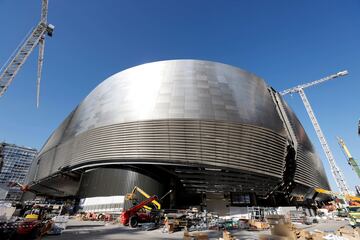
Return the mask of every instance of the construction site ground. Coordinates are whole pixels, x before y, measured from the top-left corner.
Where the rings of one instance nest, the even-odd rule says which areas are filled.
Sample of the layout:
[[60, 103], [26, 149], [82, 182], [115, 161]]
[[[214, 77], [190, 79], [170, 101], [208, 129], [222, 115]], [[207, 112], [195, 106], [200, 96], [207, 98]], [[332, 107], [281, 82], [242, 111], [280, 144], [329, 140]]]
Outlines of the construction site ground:
[[[61, 235], [55, 235], [47, 236], [42, 239], [51, 240], [69, 240], [102, 239], [125, 239], [129, 240], [136, 239], [148, 239], [152, 240], [159, 239], [183, 239], [184, 231], [180, 231], [169, 234], [170, 233], [162, 233], [162, 228], [150, 231], [144, 231], [139, 228], [131, 228], [116, 224], [92, 221], [88, 221], [70, 220], [67, 225], [67, 229], [63, 231]], [[325, 232], [333, 233], [341, 227], [349, 224], [348, 221], [342, 220], [343, 221], [325, 220], [317, 224], [307, 225], [298, 224], [296, 228], [306, 228], [307, 231], [319, 230]], [[229, 231], [238, 239], [258, 239], [260, 235], [270, 234], [270, 230], [260, 231], [237, 230], [235, 231]], [[209, 230], [204, 232], [208, 233], [209, 239], [219, 239], [222, 235], [222, 231], [217, 231]]]

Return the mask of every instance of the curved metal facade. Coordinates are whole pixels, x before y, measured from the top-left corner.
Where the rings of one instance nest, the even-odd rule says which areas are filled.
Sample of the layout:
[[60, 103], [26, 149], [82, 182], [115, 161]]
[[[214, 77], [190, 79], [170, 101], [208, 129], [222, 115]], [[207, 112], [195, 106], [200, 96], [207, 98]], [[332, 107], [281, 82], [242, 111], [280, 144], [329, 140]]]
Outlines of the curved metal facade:
[[[203, 191], [254, 191], [262, 195], [277, 185], [283, 177], [288, 137], [281, 119], [264, 81], [258, 77], [238, 68], [214, 62], [191, 60], [174, 60], [146, 64], [131, 68], [111, 76], [91, 92], [64, 121], [50, 137], [42, 149], [34, 166], [33, 186], [59, 173], [93, 167], [108, 165], [137, 166], [163, 166], [187, 188], [199, 189]], [[304, 139], [297, 158], [298, 164], [295, 181], [306, 187], [315, 187], [329, 188], [322, 164], [316, 155], [301, 125], [289, 108], [287, 112], [300, 137]], [[308, 169], [315, 169], [318, 174], [315, 178]]]
[[295, 133], [296, 138], [298, 142], [298, 148], [296, 160], [297, 164], [297, 170], [295, 174], [295, 182], [301, 183], [301, 184], [313, 187], [323, 186], [327, 186], [329, 188], [328, 182], [326, 176], [321, 160], [317, 154], [300, 122], [293, 111], [288, 107], [284, 101], [283, 102], [285, 105], [285, 109], [291, 123], [291, 125]]
[[[160, 196], [165, 192], [161, 183], [145, 175], [135, 172], [127, 170], [120, 169], [104, 168], [98, 168], [98, 169], [84, 173], [82, 177], [82, 183], [77, 194], [81, 198], [101, 196], [107, 196], [110, 192], [113, 195], [124, 195], [127, 193], [131, 192], [134, 186], [140, 186], [145, 191], [150, 194], [156, 194]], [[120, 183], [118, 184], [108, 184], [110, 183]]]

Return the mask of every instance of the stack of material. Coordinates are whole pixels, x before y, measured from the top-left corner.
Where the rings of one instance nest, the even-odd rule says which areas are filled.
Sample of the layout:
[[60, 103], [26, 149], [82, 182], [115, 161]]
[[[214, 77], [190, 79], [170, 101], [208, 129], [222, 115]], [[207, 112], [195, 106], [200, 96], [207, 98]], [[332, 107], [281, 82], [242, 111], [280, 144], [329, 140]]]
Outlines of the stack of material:
[[265, 240], [281, 240], [285, 239], [290, 240], [312, 240], [335, 239], [339, 240], [341, 239], [352, 240], [356, 240], [360, 239], [360, 229], [353, 229], [349, 227], [342, 227], [338, 229], [336, 233], [331, 234], [327, 234], [321, 231], [317, 230], [311, 232], [301, 229], [297, 229], [290, 221], [285, 219], [283, 215], [274, 215], [266, 217], [271, 227], [271, 235], [264, 235], [259, 238]]
[[295, 211], [291, 210], [293, 211], [289, 211], [289, 215], [291, 222], [304, 223], [306, 218], [305, 213], [306, 212], [302, 211], [297, 210]]
[[188, 227], [188, 220], [186, 219], [186, 215], [181, 213], [168, 213], [170, 214], [166, 214], [164, 224], [165, 222], [165, 226], [166, 232], [171, 233], [178, 230]]
[[2, 204], [1, 206], [0, 204], [0, 222], [4, 222], [10, 220], [10, 219], [15, 211], [16, 209], [15, 207], [11, 207], [11, 204], [7, 205], [6, 204]]
[[208, 234], [203, 232], [194, 232], [190, 233], [187, 231], [185, 231], [184, 234], [183, 240], [206, 240], [210, 239], [208, 238]]
[[59, 215], [52, 218], [52, 219], [54, 223], [51, 229], [48, 233], [50, 235], [57, 235], [61, 234], [64, 229], [66, 229], [68, 221], [69, 221], [69, 216], [63, 216]]
[[[178, 230], [185, 229], [190, 232], [195, 231], [199, 231], [211, 229], [216, 229], [220, 228], [221, 223], [220, 223], [218, 215], [214, 213], [210, 213], [205, 211], [204, 212], [194, 211], [194, 209], [189, 210], [179, 210], [176, 212], [170, 212], [165, 214], [165, 220], [164, 222], [165, 226], [162, 232], [168, 232], [170, 233]], [[223, 226], [225, 229], [226, 222], [224, 222]], [[232, 226], [234, 221], [231, 220]]]
[[[298, 235], [302, 235], [296, 231], [296, 229], [293, 224], [282, 215], [268, 215], [266, 219], [270, 225], [271, 233], [271, 237], [268, 236], [268, 239], [283, 239], [294, 240], [298, 239]], [[262, 239], [267, 239], [264, 235]]]
[[231, 233], [225, 230], [224, 232], [223, 230], [223, 236], [222, 240], [236, 240], [236, 238], [231, 235]]
[[254, 220], [250, 220], [248, 221], [249, 229], [252, 230], [265, 230], [270, 228], [270, 226], [267, 222], [263, 221]]
[[306, 238], [300, 238], [298, 239], [305, 240], [323, 240], [326, 234], [324, 232], [317, 230], [313, 231], [315, 232], [309, 233], [308, 232], [306, 233], [310, 235], [310, 236]]
[[350, 227], [344, 227], [346, 226], [339, 228], [336, 233], [337, 236], [341, 236], [347, 239], [352, 240], [356, 240], [360, 239], [360, 228], [356, 228], [354, 229]]
[[250, 225], [249, 227], [249, 222], [248, 220], [240, 219], [238, 221], [238, 228], [241, 229], [249, 229]]

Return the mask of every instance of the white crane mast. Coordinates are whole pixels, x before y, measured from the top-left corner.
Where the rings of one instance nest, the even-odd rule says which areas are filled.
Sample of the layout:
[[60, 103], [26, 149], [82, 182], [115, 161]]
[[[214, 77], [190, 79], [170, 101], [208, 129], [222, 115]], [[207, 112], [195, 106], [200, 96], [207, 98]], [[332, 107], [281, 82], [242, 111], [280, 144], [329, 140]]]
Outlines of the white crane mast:
[[40, 88], [40, 84], [42, 69], [43, 60], [44, 54], [45, 38], [45, 34], [52, 36], [54, 26], [47, 23], [48, 0], [42, 0], [41, 19], [40, 21], [26, 37], [24, 42], [21, 43], [14, 53], [0, 70], [0, 97], [3, 96], [6, 91], [20, 69], [36, 46], [39, 45], [38, 65], [37, 80], [37, 107], [39, 106]]
[[349, 190], [342, 172], [336, 164], [335, 159], [332, 153], [324, 135], [317, 120], [310, 104], [305, 94], [304, 89], [305, 88], [333, 79], [338, 77], [347, 75], [348, 71], [345, 70], [321, 79], [316, 81], [294, 87], [280, 92], [281, 95], [285, 95], [289, 93], [299, 93], [300, 96], [303, 102], [309, 116], [322, 147], [327, 158], [331, 169], [332, 174], [339, 189], [341, 193], [345, 195], [349, 194]]

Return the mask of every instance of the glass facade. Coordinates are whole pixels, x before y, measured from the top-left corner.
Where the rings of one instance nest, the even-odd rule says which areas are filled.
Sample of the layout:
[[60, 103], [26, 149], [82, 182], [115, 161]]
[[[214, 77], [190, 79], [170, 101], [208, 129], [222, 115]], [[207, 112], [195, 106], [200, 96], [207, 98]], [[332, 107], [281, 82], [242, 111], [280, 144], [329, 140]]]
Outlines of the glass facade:
[[[15, 183], [24, 184], [25, 181], [32, 162], [35, 158], [38, 150], [26, 147], [18, 146], [14, 144], [4, 143], [5, 142], [1, 143], [0, 154], [3, 158], [3, 164], [2, 168], [0, 172], [0, 185], [7, 186], [11, 183]], [[22, 193], [18, 186], [13, 186], [15, 187], [10, 187], [7, 195], [5, 200], [20, 200]]]

